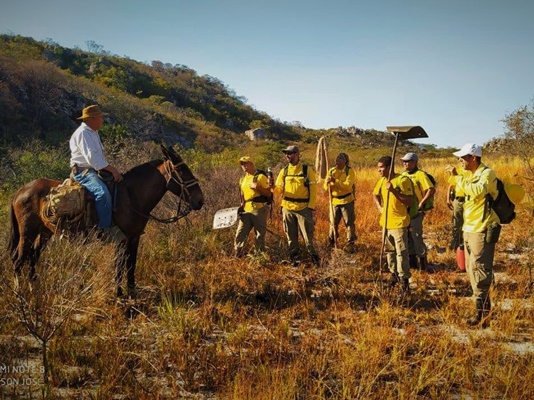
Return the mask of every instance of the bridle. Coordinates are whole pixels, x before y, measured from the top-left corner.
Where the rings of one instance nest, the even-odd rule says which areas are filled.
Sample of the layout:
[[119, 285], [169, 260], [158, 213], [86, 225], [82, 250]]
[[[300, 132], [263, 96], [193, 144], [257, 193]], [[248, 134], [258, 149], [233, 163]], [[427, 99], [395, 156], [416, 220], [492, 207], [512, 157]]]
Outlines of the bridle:
[[[173, 182], [179, 185], [181, 190], [176, 215], [172, 217], [164, 219], [161, 219], [151, 214], [145, 215], [135, 210], [136, 213], [146, 218], [154, 220], [161, 223], [172, 223], [187, 216], [192, 210], [189, 203], [185, 200], [190, 197], [190, 188], [199, 184], [198, 180], [194, 177], [186, 182], [176, 168], [186, 164], [182, 161], [174, 165], [169, 159], [164, 162], [164, 167], [167, 191], [169, 189], [169, 185]], [[182, 203], [186, 203], [182, 211], [182, 206]]]

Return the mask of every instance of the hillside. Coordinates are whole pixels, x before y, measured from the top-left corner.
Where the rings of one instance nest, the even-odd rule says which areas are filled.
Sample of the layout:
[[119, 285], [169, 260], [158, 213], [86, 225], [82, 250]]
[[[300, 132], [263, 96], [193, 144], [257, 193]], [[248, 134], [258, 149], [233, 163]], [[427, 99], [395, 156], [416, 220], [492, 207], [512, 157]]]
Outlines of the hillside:
[[323, 134], [349, 139], [362, 148], [391, 147], [393, 140], [392, 136], [380, 131], [338, 127], [326, 130], [313, 130], [296, 123], [283, 122], [247, 104], [245, 98], [214, 77], [207, 75], [199, 76], [196, 71], [184, 65], [152, 61], [150, 65], [127, 58], [110, 54], [94, 43], [88, 42], [89, 51], [65, 48], [52, 41], [41, 42], [27, 37], [0, 34], [0, 151], [36, 139], [53, 146], [65, 141], [78, 124], [75, 119], [85, 105], [96, 103], [110, 114], [101, 133], [106, 138], [121, 140], [127, 137], [142, 141], [163, 139], [186, 148], [196, 148], [210, 153], [246, 145], [250, 141], [243, 132], [256, 128], [263, 129], [265, 139], [283, 142], [292, 141], [314, 142]]

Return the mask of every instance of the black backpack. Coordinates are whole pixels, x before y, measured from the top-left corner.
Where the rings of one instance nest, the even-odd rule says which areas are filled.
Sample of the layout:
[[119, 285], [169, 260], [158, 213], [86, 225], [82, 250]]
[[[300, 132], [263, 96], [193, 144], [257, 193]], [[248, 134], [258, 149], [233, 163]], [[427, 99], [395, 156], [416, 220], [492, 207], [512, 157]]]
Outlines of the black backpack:
[[[257, 196], [252, 199], [253, 202], [265, 203], [269, 205], [271, 205], [272, 204], [274, 199], [273, 193], [271, 190], [270, 196], [262, 196], [264, 195]], [[256, 183], [259, 175], [263, 175], [267, 177], [269, 177], [267, 173], [263, 170], [259, 169], [257, 169], [254, 174], [253, 179], [253, 183]]]
[[501, 224], [508, 224], [512, 222], [516, 217], [515, 208], [515, 204], [511, 201], [506, 192], [504, 186], [503, 182], [497, 177], [497, 185], [498, 195], [494, 201], [490, 193], [486, 195], [488, 206], [493, 209], [499, 218]]

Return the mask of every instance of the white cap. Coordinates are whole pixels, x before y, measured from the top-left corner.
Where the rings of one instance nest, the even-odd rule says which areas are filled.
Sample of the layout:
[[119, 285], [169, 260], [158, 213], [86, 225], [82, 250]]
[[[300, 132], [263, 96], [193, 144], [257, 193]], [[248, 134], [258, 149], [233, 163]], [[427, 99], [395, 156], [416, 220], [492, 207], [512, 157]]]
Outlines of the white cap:
[[473, 143], [467, 143], [458, 151], [453, 153], [453, 155], [459, 158], [463, 157], [467, 155], [473, 155], [478, 157], [482, 157], [482, 147]]

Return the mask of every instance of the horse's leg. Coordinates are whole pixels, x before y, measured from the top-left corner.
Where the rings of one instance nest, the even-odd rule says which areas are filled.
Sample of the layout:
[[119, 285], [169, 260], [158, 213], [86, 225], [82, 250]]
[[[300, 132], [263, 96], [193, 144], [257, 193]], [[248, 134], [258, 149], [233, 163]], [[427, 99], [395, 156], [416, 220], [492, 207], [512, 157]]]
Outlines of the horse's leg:
[[128, 241], [126, 252], [127, 254], [126, 262], [127, 282], [128, 294], [133, 297], [134, 297], [136, 293], [135, 274], [136, 263], [139, 243], [140, 237], [138, 236]]
[[35, 280], [35, 268], [40, 257], [42, 250], [50, 238], [51, 237], [47, 235], [42, 233], [37, 236], [37, 237], [34, 241], [28, 256], [28, 260], [29, 268], [30, 279]]
[[116, 279], [115, 277], [117, 292], [117, 297], [122, 297], [123, 295], [122, 282], [126, 265], [127, 253], [126, 255], [127, 248], [125, 244], [121, 243], [116, 246]]
[[37, 235], [31, 235], [25, 231], [23, 231], [20, 236], [20, 237], [14, 258], [14, 262], [15, 268], [16, 273], [20, 275], [23, 267], [26, 263], [29, 267], [29, 275], [30, 279], [33, 279], [35, 275], [35, 266], [38, 259], [39, 253], [36, 254], [34, 247], [34, 243], [36, 240]]

